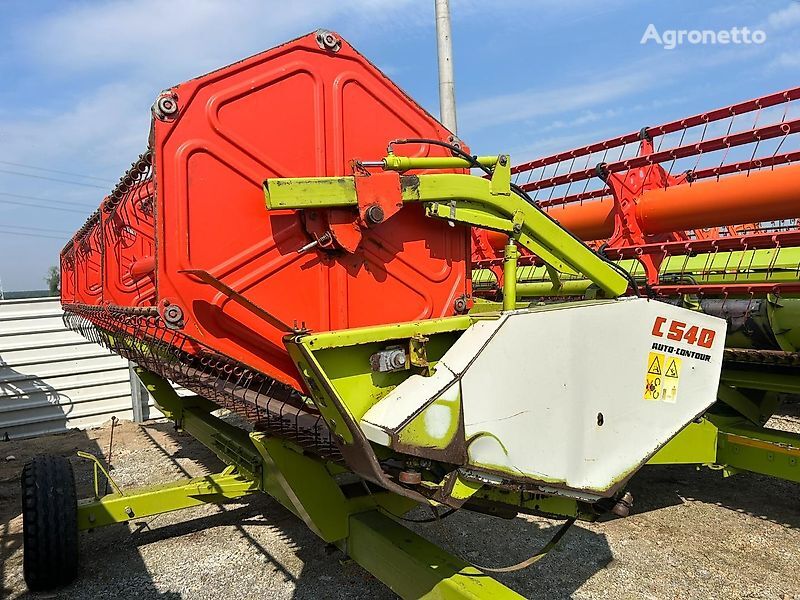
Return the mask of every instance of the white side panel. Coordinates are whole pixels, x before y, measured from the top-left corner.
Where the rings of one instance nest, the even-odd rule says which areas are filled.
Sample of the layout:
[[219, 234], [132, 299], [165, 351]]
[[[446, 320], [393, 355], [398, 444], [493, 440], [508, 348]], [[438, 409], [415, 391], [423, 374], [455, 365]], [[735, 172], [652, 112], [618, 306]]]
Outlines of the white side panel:
[[[715, 401], [725, 340], [725, 321], [659, 302], [637, 299], [540, 312], [519, 311], [511, 314], [463, 375], [462, 386], [466, 439], [478, 437], [481, 442], [470, 445], [470, 462], [477, 466], [562, 484], [574, 490], [604, 491], [629, 474], [686, 425]], [[677, 384], [669, 383], [667, 394], [659, 390], [658, 399], [647, 398], [648, 370], [654, 342], [708, 357], [696, 359], [686, 356], [660, 359], [660, 390], [674, 358]], [[684, 342], [670, 342], [662, 336], [672, 319], [714, 331], [713, 347], [707, 350]], [[653, 326], [657, 317], [666, 319], [661, 338], [652, 335]]]
[[[64, 327], [61, 317], [62, 312], [59, 300], [55, 298], [0, 301], [0, 437], [19, 438], [59, 432], [74, 428], [87, 428], [100, 425], [114, 416], [121, 419], [132, 419], [132, 405], [127, 361]], [[150, 400], [150, 418], [162, 417]]]
[[[433, 377], [411, 376], [366, 413], [361, 425], [371, 440], [384, 444], [427, 405], [441, 395], [447, 384], [460, 379], [465, 438], [468, 442], [469, 464], [477, 469], [601, 495], [637, 469], [648, 458], [715, 401], [723, 353], [726, 326], [723, 320], [645, 298], [554, 306], [510, 312], [493, 321], [480, 322], [465, 332], [442, 358]], [[669, 327], [678, 321], [687, 335], [668, 340]]]
[[366, 436], [374, 442], [385, 444], [386, 434], [375, 433], [376, 427], [385, 430], [397, 430], [407, 418], [422, 409], [431, 399], [437, 397], [452, 384], [475, 357], [477, 349], [483, 346], [494, 334], [502, 323], [502, 319], [487, 320], [478, 322], [463, 333], [457, 344], [450, 348], [444, 357], [437, 363], [434, 374], [428, 378], [417, 374], [411, 376], [386, 396], [370, 408], [362, 419], [361, 424]]

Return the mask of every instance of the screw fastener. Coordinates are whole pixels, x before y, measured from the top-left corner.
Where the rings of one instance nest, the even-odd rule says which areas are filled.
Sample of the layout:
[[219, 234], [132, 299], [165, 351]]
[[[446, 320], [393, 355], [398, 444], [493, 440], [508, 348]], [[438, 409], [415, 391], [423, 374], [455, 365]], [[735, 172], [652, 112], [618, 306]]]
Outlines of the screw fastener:
[[385, 215], [383, 209], [378, 205], [371, 205], [366, 210], [366, 217], [369, 222], [373, 224], [378, 224], [384, 221]]
[[341, 41], [334, 33], [327, 30], [320, 29], [316, 33], [316, 41], [321, 49], [336, 52], [341, 48]]
[[409, 485], [419, 485], [422, 480], [422, 476], [420, 472], [412, 470], [407, 470], [399, 472], [399, 481], [404, 484]]
[[178, 114], [178, 107], [177, 98], [170, 93], [166, 93], [159, 96], [153, 108], [154, 115], [160, 120], [166, 121]]

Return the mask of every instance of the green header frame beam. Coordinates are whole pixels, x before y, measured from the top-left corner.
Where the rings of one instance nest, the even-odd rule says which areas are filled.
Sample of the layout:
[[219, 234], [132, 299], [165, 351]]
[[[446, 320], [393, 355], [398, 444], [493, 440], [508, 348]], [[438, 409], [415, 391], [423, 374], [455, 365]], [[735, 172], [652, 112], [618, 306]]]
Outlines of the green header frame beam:
[[[126, 491], [113, 484], [114, 493], [78, 501], [78, 529], [85, 530], [210, 503], [218, 504], [259, 492], [266, 492], [302, 520], [325, 542], [333, 543], [402, 598], [469, 599], [521, 599], [520, 595], [467, 563], [414, 533], [394, 519], [417, 505], [407, 498], [384, 491], [363, 490], [362, 494], [343, 493], [339, 478], [348, 474], [345, 468], [310, 455], [289, 442], [258, 432], [249, 433], [225, 422], [210, 413], [219, 406], [199, 396], [179, 397], [167, 380], [137, 367], [137, 373], [153, 396], [159, 409], [181, 429], [195, 437], [230, 465], [220, 473]], [[437, 322], [433, 328], [464, 324], [460, 318]]]
[[[539, 257], [558, 273], [577, 276], [582, 274], [600, 288], [609, 298], [623, 295], [628, 289], [629, 281], [614, 265], [599, 256], [587, 246], [568, 232], [538, 207], [512, 192], [510, 180], [510, 161], [497, 161], [491, 179], [465, 174], [444, 173], [440, 174], [398, 175], [402, 203], [424, 202], [428, 217], [462, 223], [505, 233]], [[267, 179], [264, 184], [266, 206], [270, 210], [355, 207], [360, 206], [355, 176], [345, 177], [281, 178]], [[416, 168], [439, 168], [439, 159], [416, 158], [408, 164]]]

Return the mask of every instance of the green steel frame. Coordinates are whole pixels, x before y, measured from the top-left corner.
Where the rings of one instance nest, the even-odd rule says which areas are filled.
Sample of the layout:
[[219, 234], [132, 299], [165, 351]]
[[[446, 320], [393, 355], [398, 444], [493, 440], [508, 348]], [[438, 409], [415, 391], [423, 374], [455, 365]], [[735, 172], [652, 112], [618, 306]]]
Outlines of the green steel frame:
[[[587, 277], [610, 297], [621, 296], [628, 288], [629, 282], [617, 269], [561, 227], [543, 211], [512, 192], [510, 180], [510, 160], [505, 154], [497, 157], [491, 179], [486, 179], [466, 174], [438, 174], [398, 175], [400, 199], [403, 203], [422, 202], [429, 217], [467, 224], [505, 233], [541, 258], [550, 268], [547, 273]], [[356, 176], [341, 177], [287, 178], [268, 179], [264, 183], [266, 205], [270, 209], [299, 209], [333, 207], [356, 207], [365, 200], [357, 194]], [[389, 155], [382, 162], [384, 169], [400, 171], [444, 168], [444, 158], [412, 158]], [[470, 168], [470, 163], [460, 158], [446, 158], [447, 168]]]
[[[428, 216], [507, 233], [510, 238], [504, 250], [502, 303], [476, 302], [472, 315], [495, 310], [508, 310], [528, 304], [519, 301], [526, 297], [584, 295], [621, 295], [629, 283], [617, 272], [540, 211], [511, 192], [508, 156], [478, 157], [481, 164], [494, 167], [491, 179], [455, 174], [405, 175], [399, 178], [402, 202], [424, 202]], [[757, 406], [750, 398], [752, 392], [799, 391], [796, 375], [725, 371], [720, 389], [720, 399], [734, 416], [718, 415], [711, 411], [702, 420], [691, 424], [650, 460], [651, 464], [678, 463], [706, 464], [730, 474], [744, 469], [797, 481], [800, 471], [796, 467], [800, 436], [764, 428], [763, 424], [777, 407], [774, 395], [765, 398]], [[746, 250], [723, 256], [702, 255], [667, 259], [662, 268], [662, 274], [704, 272], [703, 281], [718, 283], [723, 282], [761, 281], [766, 276], [775, 281], [796, 277], [797, 254], [777, 257], [773, 250]], [[359, 206], [355, 177], [327, 178], [273, 179], [264, 183], [267, 208], [294, 208]], [[379, 163], [384, 170], [402, 172], [417, 169], [469, 168], [471, 164], [460, 158], [408, 158], [390, 154]], [[517, 267], [518, 242], [543, 259], [544, 266]], [[473, 272], [473, 283], [477, 286], [496, 282], [494, 273], [488, 270]], [[627, 260], [617, 264], [635, 276], [643, 274], [639, 261]], [[731, 264], [746, 266], [746, 272], [728, 273]], [[792, 328], [783, 328], [779, 333], [785, 344], [787, 332]]]
[[700, 419], [690, 424], [650, 460], [648, 464], [700, 464], [722, 470], [726, 476], [748, 471], [800, 483], [800, 434], [768, 428], [764, 425], [780, 406], [779, 393], [800, 394], [800, 378], [796, 374], [723, 368], [718, 395], [718, 402]]
[[[325, 542], [333, 543], [403, 598], [470, 599], [485, 598], [523, 598], [517, 593], [406, 528], [390, 515], [401, 515], [417, 504], [399, 495], [363, 488], [362, 494], [342, 490], [350, 472], [340, 466], [307, 454], [292, 443], [257, 432], [249, 433], [211, 414], [218, 406], [199, 396], [179, 397], [167, 380], [137, 367], [136, 372], [154, 398], [159, 409], [182, 430], [190, 434], [216, 453], [228, 466], [221, 473], [129, 491], [119, 489], [96, 458], [87, 455], [95, 464], [95, 497], [79, 501], [78, 528], [84, 530], [208, 503], [219, 503], [260, 492], [266, 492], [302, 520]], [[98, 470], [111, 481], [113, 493], [99, 497]]]
[[800, 483], [800, 435], [756, 425], [736, 415], [721, 415], [707, 413], [705, 417], [689, 425], [651, 459], [648, 464], [653, 465], [682, 464], [695, 464], [721, 470], [726, 476], [745, 471], [761, 474]]
[[[208, 503], [220, 503], [262, 491], [269, 494], [308, 525], [323, 540], [337, 546], [403, 598], [521, 598], [518, 594], [404, 527], [389, 515], [400, 515], [416, 505], [412, 500], [389, 492], [371, 491], [360, 495], [344, 494], [341, 483], [349, 473], [342, 467], [307, 454], [292, 443], [257, 432], [249, 433], [211, 414], [218, 406], [198, 396], [179, 397], [167, 381], [142, 369], [136, 370], [162, 412], [180, 427], [215, 452], [228, 466], [221, 473], [130, 491], [120, 490], [112, 480], [113, 493], [100, 497], [96, 480], [95, 497], [79, 502], [78, 528], [84, 530]], [[800, 436], [766, 429], [738, 416], [709, 414], [688, 426], [650, 460], [650, 464], [704, 464], [730, 475], [745, 469], [800, 482]], [[320, 349], [330, 349], [388, 335], [384, 328], [347, 332], [345, 341], [329, 333], [310, 338]], [[573, 500], [553, 497], [545, 508], [559, 515], [584, 517]], [[429, 323], [428, 333], [466, 326], [475, 316]], [[473, 499], [500, 502], [507, 500], [499, 490], [481, 489]], [[785, 380], [775, 379], [770, 385], [785, 392]], [[95, 461], [95, 472], [107, 474], [95, 457], [85, 456]], [[764, 374], [758, 374], [757, 384], [763, 385]], [[542, 499], [536, 500], [535, 510], [541, 510]], [[735, 382], [750, 381], [740, 374]]]
[[[491, 179], [455, 174], [405, 175], [399, 178], [402, 202], [424, 202], [428, 216], [507, 233], [510, 237], [503, 258], [503, 303], [477, 302], [473, 314], [502, 309], [507, 310], [526, 305], [520, 299], [541, 296], [598, 295], [618, 296], [627, 289], [628, 282], [617, 272], [540, 211], [511, 192], [508, 156], [478, 157], [481, 164], [494, 167]], [[763, 424], [777, 407], [773, 395], [755, 407], [746, 390], [767, 391], [799, 391], [795, 375], [724, 371], [719, 399], [734, 412], [732, 417], [720, 416], [711, 411], [704, 419], [687, 427], [651, 460], [651, 464], [676, 463], [707, 464], [731, 474], [739, 470], [749, 470], [797, 481], [799, 470], [795, 468], [800, 436], [764, 428]], [[703, 282], [755, 281], [796, 278], [797, 254], [780, 255], [781, 263], [773, 250], [746, 250], [723, 256], [705, 255], [671, 258], [662, 265], [662, 274], [704, 272]], [[293, 208], [359, 206], [355, 177], [326, 178], [272, 179], [263, 184], [268, 208]], [[471, 164], [460, 158], [409, 158], [389, 155], [380, 162], [383, 170], [403, 172], [416, 169], [468, 168]], [[518, 242], [543, 259], [544, 267], [517, 267]], [[495, 281], [495, 275], [488, 270], [473, 272], [473, 283], [477, 286]], [[643, 269], [638, 261], [626, 260], [617, 264], [635, 277]], [[745, 272], [728, 273], [731, 264], [746, 267]], [[778, 334], [787, 346], [786, 335], [793, 329], [781, 328]], [[788, 309], [795, 315], [796, 306]], [[757, 413], [761, 422], [754, 422]]]

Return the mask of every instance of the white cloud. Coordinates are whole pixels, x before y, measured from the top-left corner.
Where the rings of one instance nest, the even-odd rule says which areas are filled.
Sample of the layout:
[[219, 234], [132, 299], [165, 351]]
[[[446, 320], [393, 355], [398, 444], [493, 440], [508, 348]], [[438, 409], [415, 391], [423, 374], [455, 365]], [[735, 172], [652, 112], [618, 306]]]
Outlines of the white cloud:
[[[4, 43], [0, 66], [10, 65], [26, 74], [18, 81], [6, 80], [7, 90], [30, 86], [30, 101], [0, 105], [0, 159], [99, 176], [114, 181], [145, 146], [149, 124], [149, 107], [160, 90], [285, 41], [320, 26], [345, 29], [348, 39], [420, 41], [420, 30], [432, 42], [433, 4], [430, 0], [307, 0], [293, 2], [270, 0], [169, 0], [111, 0], [55, 4], [52, 10], [16, 23]], [[530, 158], [620, 132], [607, 130], [608, 119], [630, 110], [657, 85], [665, 91], [681, 72], [710, 66], [711, 58], [690, 61], [676, 53], [669, 57], [675, 64], [633, 63], [613, 72], [573, 73], [569, 82], [526, 84], [508, 88], [508, 93], [460, 104], [459, 115], [464, 133], [478, 130], [520, 146], [514, 159]], [[524, 20], [531, 30], [549, 30], [591, 20], [603, 13], [636, 3], [629, 0], [610, 0], [600, 5], [594, 0], [507, 0], [500, 12], [478, 0], [452, 0], [454, 24], [476, 20], [495, 31], [513, 31], [517, 21]], [[88, 202], [98, 202], [103, 190], [55, 185], [45, 181], [5, 176], [0, 184], [2, 191]], [[775, 53], [779, 27], [787, 39], [800, 14], [800, 5], [794, 3], [766, 17], [777, 32], [768, 44], [751, 52], [773, 52], [784, 68], [800, 64], [794, 45], [780, 48], [784, 54]], [[72, 228], [57, 221], [64, 213], [36, 215], [47, 227]], [[743, 50], [716, 55], [719, 64], [742, 59]], [[404, 73], [421, 68], [436, 69], [433, 57], [429, 66], [395, 62]], [[19, 220], [33, 217], [14, 207]], [[496, 132], [488, 128], [499, 124], [507, 127]], [[20, 279], [31, 269], [17, 269]], [[486, 40], [474, 39], [476, 49]], [[536, 139], [533, 147], [525, 141]], [[538, 136], [528, 130], [538, 128]]]
[[800, 3], [796, 2], [792, 2], [782, 9], [770, 13], [767, 17], [767, 21], [772, 28], [779, 29], [786, 29], [800, 24]]
[[[146, 146], [150, 117], [149, 108], [159, 91], [301, 35], [314, 28], [308, 24], [344, 19], [355, 31], [368, 26], [370, 35], [381, 35], [393, 18], [406, 9], [414, 0], [398, 0], [389, 5], [369, 0], [282, 2], [247, 0], [224, 2], [208, 0], [143, 0], [125, 1], [115, 0], [103, 3], [64, 4], [60, 10], [18, 29], [13, 41], [14, 55], [24, 57], [28, 69], [53, 89], [63, 82], [82, 91], [78, 99], [53, 108], [41, 109], [41, 103], [0, 114], [0, 158], [17, 162], [73, 168], [77, 171], [115, 179]], [[424, 11], [408, 11], [423, 19]], [[406, 18], [406, 27], [416, 26]]]
[[800, 68], [800, 51], [782, 52], [773, 62], [771, 66], [781, 68]]
[[82, 172], [81, 162], [87, 162], [91, 165], [82, 170], [105, 171], [125, 161], [130, 162], [137, 154], [145, 149], [149, 127], [149, 107], [150, 96], [148, 87], [131, 82], [106, 85], [100, 87], [76, 102], [74, 106], [65, 111], [49, 112], [40, 111], [25, 118], [11, 116], [6, 120], [0, 121], [0, 148], [5, 159], [36, 164], [60, 164], [66, 162], [77, 172]]
[[43, 19], [18, 41], [29, 50], [28, 55], [41, 64], [57, 67], [67, 72], [116, 69], [123, 75], [126, 71], [147, 74], [165, 87], [208, 70], [231, 62], [308, 32], [308, 23], [324, 23], [338, 16], [346, 15], [348, 23], [356, 27], [369, 23], [370, 28], [378, 31], [409, 4], [411, 0], [399, 0], [386, 5], [368, 0], [282, 2], [251, 0], [220, 2], [213, 0], [174, 0], [167, 2], [152, 0], [117, 1], [68, 5], [63, 11]]
[[592, 107], [625, 96], [642, 89], [642, 75], [637, 73], [627, 73], [615, 77], [599, 79], [591, 82], [534, 90], [527, 90], [484, 98], [466, 103], [459, 108], [459, 117], [465, 130], [475, 130], [510, 123], [527, 121], [539, 117]]
[[[575, 73], [575, 79], [585, 75], [583, 82], [555, 85], [543, 83], [540, 87], [500, 95], [485, 97], [464, 103], [459, 108], [459, 121], [464, 130], [470, 132], [501, 125], [515, 124], [530, 124], [541, 117], [561, 115], [557, 119], [569, 125], [580, 125], [596, 120], [591, 112], [600, 114], [619, 109], [621, 99], [647, 96], [655, 85], [663, 92], [687, 73], [718, 69], [729, 63], [742, 61], [764, 52], [763, 46], [750, 45], [733, 48], [728, 46], [714, 49], [704, 48], [702, 54], [692, 54], [690, 60], [687, 53], [662, 53], [634, 61], [617, 68], [613, 72], [592, 73], [589, 77], [584, 73]], [[584, 111], [580, 116], [570, 116], [574, 111]], [[676, 99], [667, 99], [660, 102], [672, 104]], [[610, 107], [602, 105], [611, 103]]]
[[686, 102], [686, 98], [669, 98], [667, 99], [656, 99], [643, 103], [637, 103], [629, 105], [618, 105], [614, 107], [600, 110], [588, 109], [582, 111], [573, 118], [559, 118], [540, 128], [528, 133], [532, 136], [563, 129], [572, 129], [600, 121], [607, 122], [622, 116], [631, 116], [636, 113], [646, 111], [650, 112]]
[[[22, 99], [0, 106], [0, 159], [116, 180], [135, 157], [146, 148], [152, 102], [160, 90], [274, 46], [324, 25], [334, 29], [335, 23], [346, 24], [348, 35], [365, 38], [404, 34], [408, 30], [422, 26], [433, 27], [433, 6], [425, 1], [425, 10], [408, 10], [415, 0], [396, 0], [389, 4], [368, 0], [282, 2], [251, 0], [214, 1], [208, 0], [132, 1], [61, 3], [31, 19], [19, 19], [4, 39], [0, 67], [21, 75], [4, 79], [3, 97]], [[8, 289], [40, 288], [42, 272], [55, 260], [62, 241], [0, 235], [0, 255], [13, 258], [23, 243], [27, 262], [0, 259], [0, 272]], [[97, 206], [105, 191], [0, 173], [0, 191], [50, 200], [63, 199]], [[35, 223], [55, 229], [74, 230], [86, 217], [79, 213], [48, 211], [0, 202], [0, 221], [7, 223]]]

